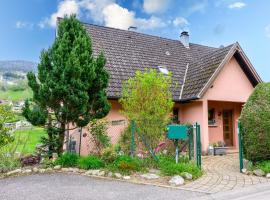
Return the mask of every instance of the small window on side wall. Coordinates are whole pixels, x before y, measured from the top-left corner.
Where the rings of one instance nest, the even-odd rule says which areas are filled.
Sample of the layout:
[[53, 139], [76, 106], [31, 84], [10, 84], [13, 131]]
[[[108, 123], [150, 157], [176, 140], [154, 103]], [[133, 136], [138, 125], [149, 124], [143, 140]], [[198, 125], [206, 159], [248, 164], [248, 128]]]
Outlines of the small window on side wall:
[[215, 116], [215, 110], [216, 109], [212, 108], [208, 110], [208, 124], [210, 125], [214, 125], [216, 123]]
[[172, 119], [173, 123], [178, 124], [180, 123], [178, 115], [179, 113], [178, 114], [179, 110], [178, 108], [174, 108], [173, 111], [173, 121]]

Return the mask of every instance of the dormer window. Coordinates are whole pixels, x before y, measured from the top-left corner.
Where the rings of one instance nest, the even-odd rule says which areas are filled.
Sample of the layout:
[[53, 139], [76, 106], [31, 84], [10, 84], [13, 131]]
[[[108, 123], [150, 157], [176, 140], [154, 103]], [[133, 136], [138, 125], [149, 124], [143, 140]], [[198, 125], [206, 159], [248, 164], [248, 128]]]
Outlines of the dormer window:
[[166, 75], [170, 74], [169, 73], [168, 69], [164, 66], [158, 66], [159, 71], [164, 74]]

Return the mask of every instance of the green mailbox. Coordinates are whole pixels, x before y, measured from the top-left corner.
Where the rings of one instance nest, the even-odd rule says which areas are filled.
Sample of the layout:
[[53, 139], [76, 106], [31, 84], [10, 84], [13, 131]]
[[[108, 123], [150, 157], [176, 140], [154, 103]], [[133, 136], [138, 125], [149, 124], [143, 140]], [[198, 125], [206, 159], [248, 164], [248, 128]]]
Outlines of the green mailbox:
[[168, 132], [167, 135], [168, 139], [185, 139], [183, 140], [187, 139], [187, 135], [188, 127], [185, 125], [168, 125], [167, 128]]

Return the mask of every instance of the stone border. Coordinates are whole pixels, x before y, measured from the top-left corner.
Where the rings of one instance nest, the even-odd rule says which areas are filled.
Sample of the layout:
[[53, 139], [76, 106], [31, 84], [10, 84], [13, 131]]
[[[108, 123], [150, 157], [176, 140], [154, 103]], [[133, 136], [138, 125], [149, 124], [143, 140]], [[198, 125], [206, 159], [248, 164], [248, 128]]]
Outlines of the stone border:
[[[0, 174], [0, 180], [3, 179], [11, 177], [15, 177], [31, 175], [38, 174], [47, 174], [60, 173], [73, 174], [80, 175], [88, 177], [101, 179], [113, 181], [118, 181], [125, 182], [142, 185], [150, 185], [158, 187], [177, 189], [178, 189], [190, 191], [193, 191], [187, 188], [182, 188], [180, 187], [184, 185], [184, 181], [181, 185], [177, 186], [173, 184], [168, 184], [168, 185], [160, 183], [150, 182], [152, 181], [149, 182], [150, 179], [144, 179], [142, 175], [140, 175], [140, 177], [142, 181], [138, 180], [134, 174], [130, 176], [124, 176], [119, 173], [107, 172], [103, 170], [85, 170], [77, 168], [62, 168], [58, 165], [53, 168], [46, 168], [32, 167], [20, 168], [10, 171], [9, 172]], [[160, 177], [156, 175], [158, 177], [156, 177], [152, 179], [157, 179]], [[155, 174], [148, 173], [147, 174], [153, 175]], [[179, 177], [180, 177], [184, 180], [180, 175]]]

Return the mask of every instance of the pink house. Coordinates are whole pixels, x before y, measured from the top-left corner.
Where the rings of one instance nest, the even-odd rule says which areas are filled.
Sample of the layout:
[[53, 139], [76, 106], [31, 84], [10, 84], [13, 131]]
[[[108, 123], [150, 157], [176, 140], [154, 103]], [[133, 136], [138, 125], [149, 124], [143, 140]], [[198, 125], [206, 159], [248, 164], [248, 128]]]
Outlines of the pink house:
[[[110, 123], [108, 133], [111, 137], [113, 143], [117, 142], [122, 132], [126, 126], [126, 119], [120, 112], [122, 106], [118, 103], [121, 93], [122, 82], [133, 76], [137, 70], [143, 71], [150, 68], [158, 70], [163, 73], [171, 72], [173, 81], [172, 90], [174, 103], [173, 116], [181, 123], [193, 123], [198, 122], [201, 126], [201, 131], [202, 151], [207, 153], [208, 145], [220, 141], [224, 141], [227, 146], [237, 150], [238, 145], [237, 130], [237, 123], [243, 105], [247, 100], [256, 85], [262, 81], [242, 49], [238, 43], [235, 43], [226, 47], [215, 48], [197, 44], [189, 43], [189, 36], [187, 32], [182, 32], [179, 40], [174, 40], [140, 33], [133, 31], [122, 30], [88, 24], [84, 24], [92, 39], [93, 50], [95, 55], [103, 51], [107, 60], [106, 67], [110, 75], [109, 86], [107, 92], [108, 97], [112, 106], [111, 110], [106, 118]], [[89, 137], [84, 134], [81, 140], [81, 154], [84, 155], [89, 153], [92, 147]], [[74, 140], [78, 140], [79, 135], [76, 129], [71, 134]], [[83, 133], [88, 133], [84, 129]]]

